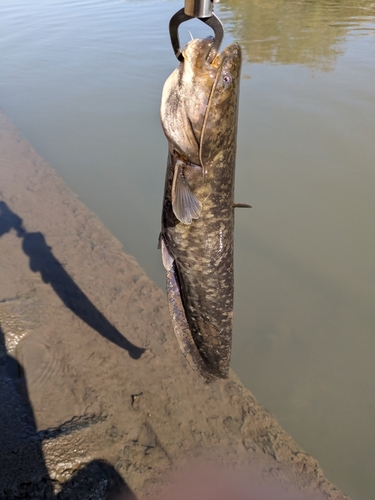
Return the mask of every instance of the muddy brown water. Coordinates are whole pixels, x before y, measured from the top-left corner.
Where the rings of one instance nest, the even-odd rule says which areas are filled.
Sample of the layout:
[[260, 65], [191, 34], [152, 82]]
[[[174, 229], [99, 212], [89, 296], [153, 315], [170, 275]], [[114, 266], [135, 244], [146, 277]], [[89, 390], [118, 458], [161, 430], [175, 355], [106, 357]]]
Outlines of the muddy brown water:
[[[374, 497], [375, 343], [374, 187], [375, 129], [375, 3], [370, 1], [330, 1], [224, 0], [217, 10], [227, 29], [226, 42], [236, 39], [243, 45], [245, 56], [241, 93], [236, 192], [237, 201], [252, 204], [252, 210], [236, 212], [236, 253], [235, 324], [232, 366], [244, 382], [305, 450], [318, 459], [327, 477], [356, 500], [370, 500]], [[158, 119], [161, 86], [176, 64], [168, 39], [167, 27], [170, 16], [183, 5], [176, 1], [46, 1], [6, 0], [1, 5], [3, 28], [1, 107], [76, 193], [99, 217], [160, 286], [164, 287], [164, 273], [156, 246], [159, 229], [167, 146]], [[44, 346], [29, 355], [40, 365], [35, 374], [43, 387], [55, 365]], [[191, 22], [180, 33], [186, 42], [189, 28], [195, 37], [210, 34], [201, 23]], [[28, 325], [19, 326], [20, 335]]]

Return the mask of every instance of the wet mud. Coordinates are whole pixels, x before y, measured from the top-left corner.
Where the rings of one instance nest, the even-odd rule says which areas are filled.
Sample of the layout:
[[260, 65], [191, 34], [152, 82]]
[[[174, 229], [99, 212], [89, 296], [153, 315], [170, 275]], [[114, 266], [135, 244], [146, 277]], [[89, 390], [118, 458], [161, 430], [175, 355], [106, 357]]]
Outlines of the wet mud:
[[196, 459], [218, 463], [234, 469], [258, 470], [265, 479], [285, 491], [293, 487], [315, 499], [349, 500], [346, 496], [328, 481], [316, 461], [308, 455], [281, 429], [273, 415], [263, 408], [231, 372], [229, 379], [208, 384], [188, 365], [177, 344], [172, 330], [165, 294], [149, 279], [133, 257], [126, 254], [121, 245], [23, 138], [5, 116], [0, 113], [0, 476], [0, 499], [122, 499], [149, 498], [163, 491], [170, 470], [182, 470]]

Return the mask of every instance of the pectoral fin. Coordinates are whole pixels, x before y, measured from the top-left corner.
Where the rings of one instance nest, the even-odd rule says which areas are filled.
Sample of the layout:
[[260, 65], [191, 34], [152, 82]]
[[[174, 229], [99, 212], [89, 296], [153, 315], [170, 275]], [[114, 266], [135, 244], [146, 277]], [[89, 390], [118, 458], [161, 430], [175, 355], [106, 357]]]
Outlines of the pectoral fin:
[[183, 169], [184, 167], [184, 162], [177, 160], [175, 167], [174, 176], [172, 184], [172, 208], [176, 217], [181, 223], [189, 225], [192, 221], [192, 219], [198, 219], [201, 213], [202, 205], [192, 192], [184, 175]]

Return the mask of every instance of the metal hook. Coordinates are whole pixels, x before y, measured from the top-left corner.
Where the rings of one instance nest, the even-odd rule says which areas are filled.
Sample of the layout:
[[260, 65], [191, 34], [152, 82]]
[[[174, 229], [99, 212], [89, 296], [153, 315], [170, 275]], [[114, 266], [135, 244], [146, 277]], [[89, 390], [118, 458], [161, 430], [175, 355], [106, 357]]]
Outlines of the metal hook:
[[184, 9], [185, 13], [191, 17], [202, 18], [210, 17], [213, 13], [214, 3], [218, 3], [220, 0], [185, 0], [185, 4]]
[[[178, 30], [179, 26], [184, 22], [194, 18], [195, 17], [186, 14], [182, 7], [171, 19], [169, 25], [170, 38], [174, 52], [178, 60], [182, 62], [184, 58], [181, 51]], [[198, 18], [213, 29], [215, 35], [213, 41], [211, 49], [208, 55], [208, 61], [211, 63], [218, 51], [224, 37], [224, 28], [218, 17], [212, 12], [211, 17]]]

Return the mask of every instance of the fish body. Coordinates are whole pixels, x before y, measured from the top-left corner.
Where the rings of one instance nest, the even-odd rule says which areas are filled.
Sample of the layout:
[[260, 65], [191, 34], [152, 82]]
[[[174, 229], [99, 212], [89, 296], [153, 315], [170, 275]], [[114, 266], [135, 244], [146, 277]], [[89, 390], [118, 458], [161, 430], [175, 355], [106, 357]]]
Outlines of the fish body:
[[211, 64], [206, 60], [213, 41], [209, 39], [194, 39], [187, 44], [183, 51], [184, 60], [166, 81], [163, 90], [161, 109], [162, 126], [169, 143], [168, 163], [166, 176], [160, 240], [163, 262], [167, 272], [167, 290], [173, 326], [181, 348], [192, 364], [204, 375], [224, 378], [228, 376], [231, 349], [233, 320], [233, 289], [234, 179], [240, 71], [241, 67], [241, 50], [238, 44], [232, 44], [217, 55]]

